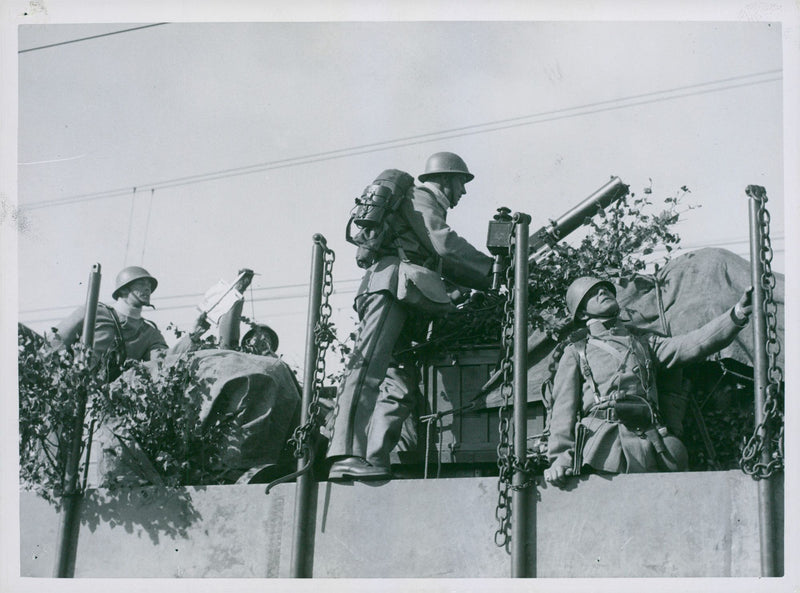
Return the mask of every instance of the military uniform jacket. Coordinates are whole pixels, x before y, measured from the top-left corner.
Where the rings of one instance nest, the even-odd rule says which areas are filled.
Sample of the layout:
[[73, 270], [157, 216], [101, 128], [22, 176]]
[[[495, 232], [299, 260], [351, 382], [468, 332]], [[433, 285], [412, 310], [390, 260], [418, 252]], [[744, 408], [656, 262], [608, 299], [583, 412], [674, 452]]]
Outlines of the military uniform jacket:
[[[445, 219], [450, 202], [434, 184], [427, 183], [410, 188], [390, 223], [400, 245], [409, 261], [436, 271], [441, 264], [441, 273], [444, 278], [456, 284], [477, 289], [488, 289], [491, 285], [492, 258], [478, 250], [449, 227]], [[386, 290], [396, 297], [399, 259], [396, 242], [382, 247], [381, 258], [365, 272], [357, 296]]]
[[[167, 345], [163, 336], [154, 323], [141, 317], [137, 319], [118, 314], [128, 359], [135, 360], [149, 360], [153, 351], [167, 349]], [[99, 303], [97, 309], [94, 339], [94, 354], [101, 356], [110, 350], [114, 345], [117, 333], [112, 315], [109, 306]], [[68, 346], [77, 341], [81, 334], [85, 315], [85, 305], [77, 309], [67, 318], [57, 326], [57, 333], [52, 340], [54, 347]]]
[[607, 329], [600, 324], [594, 325], [585, 343], [585, 355], [601, 400], [598, 406], [594, 389], [581, 370], [578, 345], [573, 343], [566, 347], [558, 366], [553, 385], [553, 403], [548, 444], [550, 461], [555, 465], [572, 466], [575, 444], [575, 425], [580, 411], [580, 421], [587, 429], [582, 462], [598, 470], [618, 473], [632, 471], [652, 471], [657, 469], [654, 449], [648, 441], [597, 411], [604, 407], [603, 401], [625, 395], [645, 396], [657, 410], [658, 403], [655, 382], [655, 372], [659, 366], [666, 368], [701, 360], [729, 344], [741, 328], [733, 320], [732, 311], [728, 311], [696, 330], [677, 337], [663, 337], [653, 334], [634, 336], [628, 328], [618, 323]]

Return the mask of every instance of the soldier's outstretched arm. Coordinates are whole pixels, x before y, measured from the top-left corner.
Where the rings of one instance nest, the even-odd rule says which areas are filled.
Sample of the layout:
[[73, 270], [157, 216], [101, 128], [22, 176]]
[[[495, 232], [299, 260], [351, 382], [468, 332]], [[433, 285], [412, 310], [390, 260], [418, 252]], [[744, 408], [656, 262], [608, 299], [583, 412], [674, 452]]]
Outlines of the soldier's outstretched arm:
[[739, 332], [747, 325], [752, 309], [752, 287], [749, 287], [743, 294], [737, 303], [732, 307], [700, 328], [679, 336], [668, 338], [653, 335], [648, 338], [653, 352], [659, 363], [668, 368], [675, 365], [684, 364], [701, 360], [727, 346], [731, 343]]

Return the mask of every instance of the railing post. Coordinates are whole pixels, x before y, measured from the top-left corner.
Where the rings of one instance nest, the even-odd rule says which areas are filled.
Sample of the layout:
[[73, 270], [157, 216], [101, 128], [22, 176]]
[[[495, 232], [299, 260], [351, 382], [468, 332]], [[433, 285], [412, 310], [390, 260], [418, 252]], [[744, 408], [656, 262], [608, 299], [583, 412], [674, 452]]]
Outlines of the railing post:
[[[309, 405], [312, 401], [318, 348], [315, 333], [315, 329], [320, 319], [320, 307], [322, 299], [324, 263], [324, 253], [327, 246], [325, 237], [315, 233], [313, 240], [307, 324], [300, 425], [302, 426], [308, 421]], [[312, 493], [314, 482], [313, 471], [306, 471], [297, 476], [296, 483], [296, 491], [292, 554], [291, 561], [291, 577], [296, 578], [308, 578], [312, 576], [313, 560], [313, 524], [314, 510], [312, 506]], [[300, 471], [308, 462], [308, 451], [298, 461], [296, 470]]]
[[[753, 287], [753, 297], [754, 367], [755, 426], [760, 426], [764, 420], [764, 405], [768, 380], [768, 361], [766, 348], [767, 330], [764, 305], [765, 301], [764, 288], [762, 281], [764, 269], [761, 252], [763, 239], [759, 212], [762, 200], [753, 192], [749, 192], [750, 251], [751, 269], [751, 283]], [[761, 574], [764, 577], [776, 576], [775, 533], [773, 502], [773, 478], [758, 479], [759, 528], [760, 542]], [[760, 462], [767, 465], [770, 460], [769, 446], [763, 446]], [[764, 443], [769, 443], [770, 435], [766, 433], [766, 424], [764, 432], [761, 436]]]
[[[80, 458], [83, 435], [83, 425], [88, 395], [83, 385], [76, 394], [77, 401], [72, 434], [66, 461], [61, 519], [59, 529], [54, 576], [60, 578], [72, 578], [74, 574], [80, 519], [80, 510], [82, 495], [78, 485]], [[89, 277], [84, 321], [82, 332], [83, 356], [87, 357], [84, 361], [88, 366], [94, 341], [94, 332], [101, 277], [101, 267], [99, 263], [93, 266]]]
[[[514, 400], [514, 453], [516, 460], [523, 465], [527, 458], [527, 358], [528, 344], [528, 260], [530, 215], [515, 213], [514, 218], [516, 225], [516, 246], [514, 254], [515, 277], [514, 284], [514, 358], [513, 362]], [[529, 577], [529, 520], [530, 484], [527, 473], [516, 467], [512, 480], [512, 578]]]

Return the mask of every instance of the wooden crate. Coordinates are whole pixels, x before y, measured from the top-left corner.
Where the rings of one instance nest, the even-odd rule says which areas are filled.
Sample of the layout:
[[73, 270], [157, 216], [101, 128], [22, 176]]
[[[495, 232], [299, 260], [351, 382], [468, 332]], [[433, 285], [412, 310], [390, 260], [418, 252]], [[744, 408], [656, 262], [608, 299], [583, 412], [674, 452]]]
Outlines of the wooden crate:
[[[423, 380], [423, 392], [431, 413], [457, 410], [473, 401], [497, 367], [500, 354], [500, 347], [483, 347], [449, 353], [425, 366]], [[433, 458], [439, 455], [442, 463], [496, 463], [497, 453], [499, 417], [498, 408], [493, 407], [444, 415], [441, 419], [439, 432], [432, 430], [430, 438]], [[542, 432], [544, 423], [544, 408], [537, 394], [529, 394], [527, 428], [529, 437]], [[419, 433], [421, 450], [425, 451], [426, 435], [426, 424], [421, 424]], [[513, 409], [509, 408], [509, 417], [513, 417]]]

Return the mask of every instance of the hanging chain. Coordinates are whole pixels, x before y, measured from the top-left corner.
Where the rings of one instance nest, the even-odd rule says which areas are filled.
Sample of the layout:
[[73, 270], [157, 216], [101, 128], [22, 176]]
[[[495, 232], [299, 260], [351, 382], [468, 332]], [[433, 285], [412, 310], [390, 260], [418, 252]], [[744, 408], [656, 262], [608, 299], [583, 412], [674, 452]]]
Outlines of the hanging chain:
[[329, 298], [333, 291], [333, 277], [332, 272], [335, 259], [335, 253], [323, 243], [323, 253], [324, 261], [322, 295], [319, 311], [319, 317], [314, 329], [314, 339], [316, 346], [316, 356], [311, 400], [308, 405], [306, 422], [302, 426], [298, 425], [288, 443], [294, 447], [294, 455], [298, 460], [309, 452], [311, 439], [318, 429], [321, 418], [321, 407], [319, 401], [326, 374], [326, 364], [325, 357], [328, 348], [335, 338], [330, 321], [332, 308], [329, 302]]
[[509, 265], [506, 270], [506, 280], [507, 296], [504, 306], [504, 314], [501, 338], [503, 356], [501, 360], [502, 382], [500, 388], [502, 404], [499, 410], [499, 441], [497, 447], [497, 463], [499, 471], [498, 484], [498, 499], [495, 511], [498, 527], [494, 537], [495, 544], [499, 547], [506, 547], [510, 539], [511, 517], [511, 500], [510, 492], [514, 468], [512, 444], [510, 436], [511, 419], [509, 413], [510, 402], [513, 394], [514, 317], [514, 258], [516, 223], [512, 228], [509, 244]]
[[[766, 207], [767, 198], [765, 190], [758, 186], [748, 186], [746, 193], [759, 201], [758, 220], [761, 230], [761, 243], [759, 251], [759, 257], [762, 264], [762, 274], [760, 282], [764, 295], [764, 310], [766, 326], [766, 342], [765, 346], [768, 362], [767, 379], [762, 410], [762, 417], [743, 449], [740, 466], [745, 473], [756, 479], [768, 478], [783, 468], [784, 430], [784, 418], [780, 399], [783, 394], [783, 371], [778, 364], [778, 357], [781, 351], [777, 328], [777, 305], [774, 300], [774, 291], [776, 280], [771, 267], [773, 256], [770, 235], [770, 214]], [[760, 460], [765, 447], [770, 450], [772, 442], [764, 443], [766, 435], [773, 435], [776, 429], [775, 450], [770, 453], [768, 463]]]

